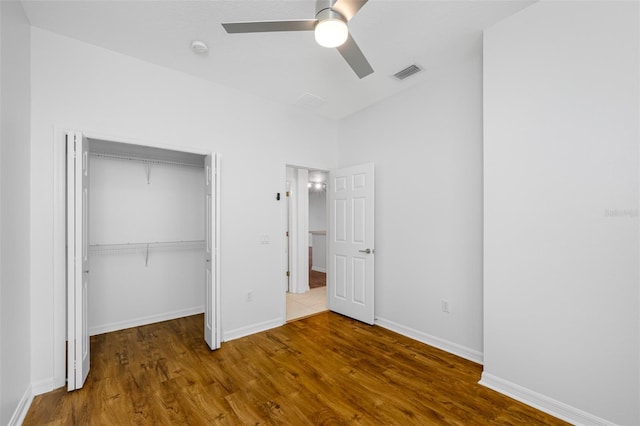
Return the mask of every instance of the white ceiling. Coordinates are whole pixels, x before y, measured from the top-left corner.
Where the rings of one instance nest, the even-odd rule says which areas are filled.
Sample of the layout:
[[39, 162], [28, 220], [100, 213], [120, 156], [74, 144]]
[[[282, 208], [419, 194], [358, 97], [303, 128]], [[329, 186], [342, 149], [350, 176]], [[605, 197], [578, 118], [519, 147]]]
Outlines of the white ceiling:
[[[317, 46], [312, 32], [227, 34], [220, 24], [224, 22], [262, 20], [312, 19], [315, 14], [315, 0], [230, 0], [170, 1], [74, 0], [68, 1], [46, 0], [23, 0], [24, 8], [32, 25], [198, 77], [242, 90], [281, 103], [295, 105], [300, 97], [308, 92], [325, 100], [314, 109], [319, 115], [332, 119], [339, 119], [428, 79], [431, 70], [456, 60], [467, 53], [480, 42], [482, 30], [531, 4], [535, 0], [411, 0], [370, 0], [349, 23], [350, 32], [376, 71], [360, 81], [336, 50]], [[412, 64], [423, 67], [424, 71], [401, 82], [393, 78], [392, 74]], [[203, 40], [211, 48], [206, 56], [198, 56], [190, 50], [192, 40]]]

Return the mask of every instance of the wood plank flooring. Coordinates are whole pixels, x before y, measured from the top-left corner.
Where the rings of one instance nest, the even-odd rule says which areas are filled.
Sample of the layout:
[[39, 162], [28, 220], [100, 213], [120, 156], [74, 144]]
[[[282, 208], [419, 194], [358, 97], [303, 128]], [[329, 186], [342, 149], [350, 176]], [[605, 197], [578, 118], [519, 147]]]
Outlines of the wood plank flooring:
[[326, 286], [326, 273], [321, 272], [312, 270], [310, 268], [309, 273], [309, 288], [311, 289]]
[[224, 343], [219, 351], [210, 352], [203, 341], [203, 316], [199, 315], [100, 335], [92, 337], [92, 367], [85, 388], [71, 393], [61, 389], [36, 397], [23, 425], [259, 425], [559, 425], [563, 422], [477, 384], [481, 373], [481, 366], [376, 326], [368, 326], [333, 313], [327, 312], [271, 330]]

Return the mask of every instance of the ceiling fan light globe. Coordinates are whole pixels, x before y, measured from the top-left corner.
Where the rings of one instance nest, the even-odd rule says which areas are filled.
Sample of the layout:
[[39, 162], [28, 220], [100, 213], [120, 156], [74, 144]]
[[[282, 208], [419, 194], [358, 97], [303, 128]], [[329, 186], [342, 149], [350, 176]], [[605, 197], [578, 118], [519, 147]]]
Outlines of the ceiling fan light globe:
[[348, 28], [346, 23], [342, 20], [333, 18], [325, 19], [318, 22], [315, 28], [315, 38], [318, 44], [324, 47], [332, 48], [340, 46], [345, 43], [348, 37]]

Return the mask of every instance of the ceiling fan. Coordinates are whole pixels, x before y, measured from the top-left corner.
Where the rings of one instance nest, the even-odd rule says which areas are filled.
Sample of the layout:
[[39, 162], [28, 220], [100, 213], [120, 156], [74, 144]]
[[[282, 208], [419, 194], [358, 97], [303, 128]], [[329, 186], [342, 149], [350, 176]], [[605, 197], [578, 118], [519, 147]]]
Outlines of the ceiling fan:
[[243, 22], [223, 23], [222, 25], [228, 33], [244, 33], [290, 31], [314, 31], [316, 41], [323, 47], [335, 47], [360, 79], [372, 73], [373, 69], [349, 32], [347, 24], [368, 0], [317, 0], [315, 19], [276, 21]]

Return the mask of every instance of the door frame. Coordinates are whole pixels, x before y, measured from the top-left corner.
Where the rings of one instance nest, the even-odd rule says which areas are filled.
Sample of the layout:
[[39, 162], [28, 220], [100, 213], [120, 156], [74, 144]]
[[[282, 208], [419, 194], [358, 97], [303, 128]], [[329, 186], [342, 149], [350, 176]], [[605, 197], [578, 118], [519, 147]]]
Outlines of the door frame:
[[[308, 272], [304, 275], [303, 270], [307, 269], [308, 257], [308, 236], [298, 231], [301, 229], [308, 229], [308, 193], [303, 195], [300, 188], [307, 189], [308, 181], [308, 170], [301, 168], [287, 167], [296, 170], [293, 185], [289, 186], [287, 200], [289, 204], [289, 219], [288, 223], [289, 239], [288, 256], [289, 260], [288, 291], [292, 293], [303, 293], [308, 291]], [[299, 174], [302, 169], [304, 174]], [[305, 212], [307, 217], [304, 217]]]
[[[290, 256], [292, 259], [292, 264], [298, 265], [298, 253], [301, 250], [297, 244], [289, 244], [288, 238], [291, 238], [291, 231], [289, 228], [289, 216], [290, 212], [299, 215], [297, 207], [290, 210], [288, 203], [293, 200], [285, 200], [281, 207], [282, 227], [281, 235], [283, 239], [283, 245], [281, 266], [283, 281], [281, 295], [281, 306], [282, 324], [286, 324], [286, 297], [289, 287], [289, 277], [287, 275]], [[300, 165], [293, 162], [284, 162], [281, 167], [282, 173], [282, 180], [284, 188], [287, 188], [287, 168], [321, 171], [329, 174], [330, 170], [325, 167], [317, 167], [305, 165]], [[329, 240], [330, 232], [328, 228], [328, 202], [326, 206], [327, 212], [327, 232], [326, 239]], [[328, 260], [328, 243], [325, 248], [325, 255]], [[329, 266], [327, 263], [327, 274], [329, 274]], [[288, 230], [290, 232], [289, 237], [285, 234]], [[308, 246], [304, 248], [308, 253]], [[292, 221], [297, 224], [297, 219]], [[290, 250], [295, 247], [298, 250]], [[297, 267], [291, 269], [297, 270]], [[286, 192], [282, 195], [286, 195]]]
[[221, 340], [222, 333], [221, 322], [221, 270], [220, 266], [221, 250], [221, 196], [220, 171], [221, 154], [200, 148], [179, 146], [156, 142], [85, 130], [78, 126], [65, 126], [55, 125], [52, 132], [53, 170], [52, 192], [53, 196], [53, 301], [53, 382], [50, 386], [44, 383], [39, 386], [54, 389], [65, 385], [67, 377], [66, 355], [67, 325], [66, 274], [66, 155], [65, 134], [70, 131], [77, 131], [82, 133], [86, 138], [120, 142], [121, 143], [186, 152], [205, 156], [210, 155], [216, 159], [217, 177], [216, 181], [215, 232], [215, 245], [217, 249], [215, 253], [215, 285], [216, 303], [215, 309], [218, 344]]

